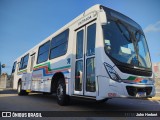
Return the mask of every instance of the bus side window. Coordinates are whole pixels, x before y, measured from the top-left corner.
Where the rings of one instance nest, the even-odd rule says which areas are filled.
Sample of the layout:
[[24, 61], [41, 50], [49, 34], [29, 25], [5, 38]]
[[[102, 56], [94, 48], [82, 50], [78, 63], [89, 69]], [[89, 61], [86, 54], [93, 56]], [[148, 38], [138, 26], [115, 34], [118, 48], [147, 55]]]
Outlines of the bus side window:
[[66, 54], [68, 46], [68, 41], [69, 33], [69, 29], [66, 30], [58, 35], [56, 37], [52, 38], [51, 43], [50, 55], [50, 59], [55, 59], [53, 58], [59, 57]]
[[76, 51], [76, 59], [82, 58], [83, 56], [83, 36], [84, 32], [83, 34], [84, 31], [82, 30], [77, 33], [77, 38]]
[[[94, 56], [92, 55], [95, 55], [95, 47], [96, 31], [96, 25], [95, 23], [93, 24], [89, 26], [88, 25], [87, 32], [87, 52], [86, 67], [86, 91], [93, 92], [97, 91], [96, 90], [95, 77], [95, 60]], [[87, 57], [89, 56], [93, 56], [94, 57]]]
[[17, 61], [15, 61], [13, 65], [12, 72], [13, 74], [15, 72]]
[[94, 61], [95, 61], [93, 57], [92, 58], [88, 58], [86, 64], [86, 80], [87, 84], [86, 87], [86, 91], [95, 92], [96, 88], [95, 79], [95, 65]]
[[23, 68], [26, 68], [27, 67], [29, 55], [26, 55], [23, 60]]
[[49, 51], [50, 47], [50, 41], [48, 41], [39, 47], [38, 56], [37, 62], [38, 64], [44, 62], [48, 60]]
[[29, 54], [25, 55], [25, 56], [21, 58], [20, 67], [19, 65], [19, 70], [23, 69], [27, 67], [28, 63]]
[[95, 38], [96, 34], [96, 24], [92, 24], [94, 25], [90, 25], [87, 29], [87, 34], [88, 32], [87, 37], [87, 56], [95, 55], [95, 40], [96, 36]]

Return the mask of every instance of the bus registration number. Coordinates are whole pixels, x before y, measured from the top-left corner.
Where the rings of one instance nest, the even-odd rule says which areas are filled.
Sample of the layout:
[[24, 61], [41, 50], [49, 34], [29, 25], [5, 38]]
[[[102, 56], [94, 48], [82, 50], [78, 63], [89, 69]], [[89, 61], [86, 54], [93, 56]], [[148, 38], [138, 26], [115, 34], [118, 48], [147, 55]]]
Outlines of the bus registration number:
[[136, 95], [136, 97], [146, 97], [146, 92], [138, 92]]

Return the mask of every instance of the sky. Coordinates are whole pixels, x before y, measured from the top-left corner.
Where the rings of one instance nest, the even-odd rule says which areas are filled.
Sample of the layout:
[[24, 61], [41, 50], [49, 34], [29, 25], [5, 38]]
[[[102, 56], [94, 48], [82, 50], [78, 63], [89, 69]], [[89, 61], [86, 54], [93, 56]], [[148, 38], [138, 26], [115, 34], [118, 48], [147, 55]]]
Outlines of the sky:
[[14, 60], [20, 56], [40, 42], [59, 29], [90, 7], [96, 4], [101, 4], [107, 7], [111, 8], [124, 14], [137, 22], [141, 26], [145, 33], [150, 52], [152, 62], [160, 62], [160, 4], [160, 0], [0, 0], [0, 61], [2, 64], [6, 64], [6, 68], [3, 68], [2, 71], [10, 74]]

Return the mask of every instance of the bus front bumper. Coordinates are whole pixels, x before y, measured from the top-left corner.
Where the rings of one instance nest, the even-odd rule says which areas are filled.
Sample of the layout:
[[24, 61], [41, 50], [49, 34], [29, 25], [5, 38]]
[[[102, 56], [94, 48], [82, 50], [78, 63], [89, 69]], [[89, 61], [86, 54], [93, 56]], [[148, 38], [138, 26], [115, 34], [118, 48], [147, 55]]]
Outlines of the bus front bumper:
[[97, 95], [96, 100], [100, 100], [108, 98], [121, 98], [119, 97], [128, 98], [150, 98], [155, 96], [155, 89], [154, 85], [150, 84], [132, 84], [121, 82], [117, 82], [110, 79], [109, 86], [103, 87], [103, 92], [100, 87], [98, 90], [100, 90]]

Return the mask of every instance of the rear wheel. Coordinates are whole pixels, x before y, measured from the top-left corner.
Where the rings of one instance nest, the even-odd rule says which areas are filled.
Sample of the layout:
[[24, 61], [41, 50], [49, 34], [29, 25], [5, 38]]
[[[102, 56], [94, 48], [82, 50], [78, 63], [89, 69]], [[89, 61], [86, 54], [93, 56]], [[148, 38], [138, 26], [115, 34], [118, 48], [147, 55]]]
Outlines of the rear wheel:
[[56, 95], [58, 104], [62, 106], [69, 104], [69, 97], [70, 96], [66, 95], [66, 86], [63, 79], [60, 79], [57, 84], [57, 86]]
[[53, 93], [47, 92], [43, 92], [43, 95], [51, 95]]
[[22, 90], [22, 83], [20, 82], [19, 81], [17, 91], [18, 95], [28, 95], [28, 91], [27, 93], [26, 90]]

